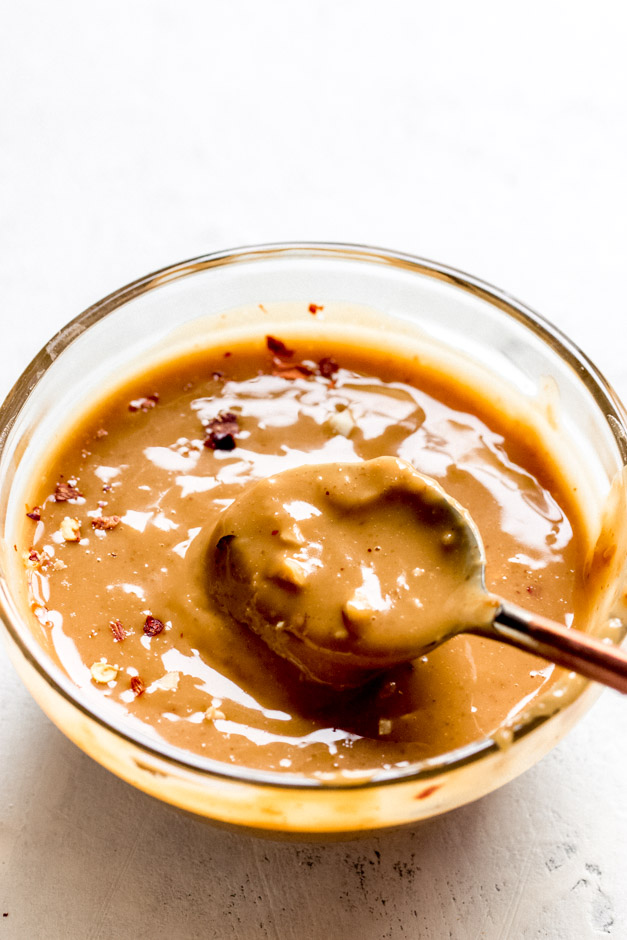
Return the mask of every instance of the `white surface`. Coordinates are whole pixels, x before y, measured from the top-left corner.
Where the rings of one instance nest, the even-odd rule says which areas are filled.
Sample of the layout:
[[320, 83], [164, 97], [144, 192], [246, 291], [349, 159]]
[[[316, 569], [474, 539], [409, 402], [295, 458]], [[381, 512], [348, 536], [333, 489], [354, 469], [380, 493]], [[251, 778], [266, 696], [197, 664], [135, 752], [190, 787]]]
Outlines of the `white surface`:
[[[627, 254], [627, 152], [625, 36], [621, 3], [379, 2], [167, 2], [163, 0], [46, 3], [23, 0], [5, 9], [0, 37], [0, 318], [0, 390], [5, 391], [47, 337], [84, 307], [125, 282], [162, 265], [213, 249], [286, 238], [352, 240], [416, 252], [470, 271], [522, 298], [560, 326], [587, 351], [624, 397], [627, 393], [624, 271]], [[583, 938], [627, 936], [627, 804], [627, 703], [608, 691], [567, 740], [528, 774], [489, 798], [424, 826], [356, 843], [313, 847], [274, 844], [214, 830], [136, 793], [80, 753], [42, 716], [3, 657], [0, 661], [0, 916], [0, 940], [31, 938], [405, 938]]]

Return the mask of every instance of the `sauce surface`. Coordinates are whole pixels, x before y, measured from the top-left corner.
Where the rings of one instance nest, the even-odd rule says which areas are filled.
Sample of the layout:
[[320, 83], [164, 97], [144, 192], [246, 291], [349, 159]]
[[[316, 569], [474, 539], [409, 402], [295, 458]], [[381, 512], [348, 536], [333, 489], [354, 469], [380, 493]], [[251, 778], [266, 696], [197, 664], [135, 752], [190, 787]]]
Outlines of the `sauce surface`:
[[497, 412], [485, 398], [446, 375], [425, 380], [417, 360], [336, 344], [333, 349], [284, 335], [191, 354], [123, 384], [71, 428], [33, 484], [22, 543], [36, 632], [77, 684], [97, 687], [112, 706], [173, 745], [232, 764], [307, 775], [362, 774], [437, 755], [497, 731], [555, 679], [554, 666], [492, 641], [463, 634], [413, 662], [395, 667], [356, 691], [315, 693], [292, 664], [275, 655], [258, 636], [232, 619], [212, 599], [207, 588], [207, 554], [211, 534], [221, 513], [254, 482], [304, 464], [352, 463], [387, 455], [400, 458], [437, 481], [471, 513], [483, 539], [487, 557], [486, 586], [497, 594], [569, 625], [585, 622], [586, 606], [579, 575], [587, 544], [576, 506], [549, 455], [528, 427]]

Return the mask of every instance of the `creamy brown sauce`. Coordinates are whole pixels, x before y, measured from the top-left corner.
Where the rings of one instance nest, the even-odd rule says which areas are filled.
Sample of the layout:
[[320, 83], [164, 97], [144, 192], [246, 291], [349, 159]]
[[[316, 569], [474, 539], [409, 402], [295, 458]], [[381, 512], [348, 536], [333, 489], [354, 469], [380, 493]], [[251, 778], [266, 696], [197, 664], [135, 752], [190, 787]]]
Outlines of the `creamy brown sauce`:
[[[486, 545], [488, 589], [566, 624], [584, 624], [587, 610], [579, 576], [588, 546], [574, 501], [532, 429], [495, 411], [483, 397], [446, 376], [424, 380], [418, 361], [340, 345], [331, 350], [308, 340], [280, 337], [294, 353], [258, 341], [187, 356], [124, 384], [72, 427], [33, 484], [22, 541], [37, 632], [77, 685], [93, 684], [112, 705], [174, 745], [230, 763], [307, 774], [360, 773], [436, 755], [494, 732], [554, 680], [553, 666], [474, 635], [456, 637], [428, 655], [392, 669], [356, 692], [314, 694], [295, 668], [271, 652], [262, 640], [224, 614], [207, 591], [207, 549], [219, 515], [254, 482], [304, 464], [349, 463], [387, 455], [396, 456], [438, 480], [473, 516]], [[235, 415], [230, 442], [228, 428], [223, 416]]]
[[262, 637], [269, 647], [298, 667], [305, 677], [338, 689], [357, 687], [387, 669], [418, 658], [457, 632], [490, 624], [500, 603], [483, 588], [483, 555], [480, 538], [465, 510], [449, 498], [439, 485], [396, 457], [385, 456], [357, 463], [306, 465], [268, 477], [245, 490], [219, 517], [208, 547], [208, 590], [221, 608]]

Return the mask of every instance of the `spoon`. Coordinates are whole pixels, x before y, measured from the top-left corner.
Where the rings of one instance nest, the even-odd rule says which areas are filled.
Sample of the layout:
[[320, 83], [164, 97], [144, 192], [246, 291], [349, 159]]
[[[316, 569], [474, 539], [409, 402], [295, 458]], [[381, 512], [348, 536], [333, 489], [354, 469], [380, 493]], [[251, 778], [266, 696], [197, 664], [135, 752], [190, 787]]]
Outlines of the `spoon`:
[[312, 465], [287, 470], [254, 484], [221, 514], [211, 537], [207, 556], [210, 591], [219, 607], [261, 636], [271, 649], [297, 666], [305, 677], [340, 689], [359, 686], [388, 668], [419, 657], [459, 633], [471, 633], [504, 642], [627, 693], [627, 654], [590, 636], [523, 609], [487, 591], [485, 584], [485, 553], [481, 537], [469, 513], [437, 483], [398, 458], [382, 457], [360, 463]]

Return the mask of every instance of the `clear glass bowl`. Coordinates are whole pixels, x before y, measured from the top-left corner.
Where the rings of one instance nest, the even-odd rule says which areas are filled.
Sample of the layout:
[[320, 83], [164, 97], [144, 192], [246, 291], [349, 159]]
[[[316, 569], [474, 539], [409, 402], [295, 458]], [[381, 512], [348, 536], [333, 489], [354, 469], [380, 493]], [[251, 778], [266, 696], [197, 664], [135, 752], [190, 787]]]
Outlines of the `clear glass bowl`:
[[[129, 783], [169, 803], [219, 823], [282, 836], [335, 837], [401, 825], [441, 813], [484, 795], [526, 770], [562, 738], [598, 694], [596, 685], [571, 676], [553, 688], [540, 707], [522, 715], [502, 740], [483, 739], [449, 753], [359, 782], [342, 780], [323, 782], [228, 766], [155, 741], [108, 712], [101, 699], [87, 689], [78, 689], [40, 646], [30, 629], [19, 559], [13, 549], [14, 535], [23, 516], [25, 483], [68, 418], [122, 375], [191, 347], [209, 345], [213, 338], [256, 332], [311, 332], [372, 337], [384, 348], [415, 344], [425, 356], [448, 357], [474, 381], [483, 382], [488, 373], [502, 395], [503, 407], [522, 399], [529, 401], [552, 444], [584, 491], [589, 528], [614, 546], [615, 558], [588, 630], [618, 643], [623, 637], [623, 619], [615, 606], [623, 590], [627, 537], [624, 478], [627, 461], [627, 424], [625, 411], [610, 387], [584, 355], [552, 326], [518, 302], [485, 283], [447, 267], [410, 256], [357, 246], [322, 244], [285, 244], [242, 249], [209, 255], [167, 268], [128, 285], [88, 309], [54, 336], [23, 373], [0, 410], [0, 609], [8, 652], [27, 687], [52, 721], [83, 750]], [[335, 318], [277, 313], [260, 325], [258, 304], [273, 301], [362, 304]]]

